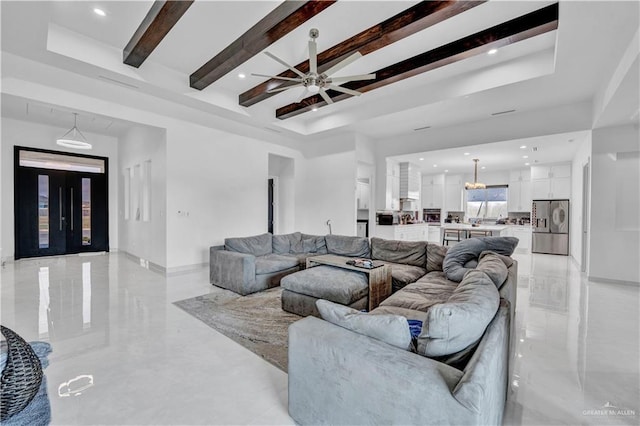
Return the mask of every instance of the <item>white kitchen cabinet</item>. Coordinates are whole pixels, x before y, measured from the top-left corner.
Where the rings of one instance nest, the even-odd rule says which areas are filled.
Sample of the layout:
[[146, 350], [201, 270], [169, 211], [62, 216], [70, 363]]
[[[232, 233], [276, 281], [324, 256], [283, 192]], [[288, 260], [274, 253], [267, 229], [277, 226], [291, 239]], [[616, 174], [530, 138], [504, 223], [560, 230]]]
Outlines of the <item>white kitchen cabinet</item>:
[[386, 179], [386, 197], [385, 208], [389, 210], [399, 210], [399, 176], [388, 175]]
[[422, 179], [422, 195], [421, 199], [423, 208], [443, 208], [444, 190], [444, 175], [440, 174], [441, 175], [425, 175]]
[[357, 189], [356, 193], [357, 199], [357, 208], [363, 210], [368, 210], [370, 207], [370, 184], [362, 182], [357, 182]]
[[512, 170], [510, 173], [508, 204], [508, 211], [513, 212], [531, 212], [531, 200], [532, 202], [531, 193], [531, 173], [529, 169], [523, 169], [521, 170]]
[[531, 226], [510, 226], [509, 229], [509, 235], [518, 238], [519, 241], [515, 251], [517, 253], [521, 253], [525, 254], [530, 253], [531, 249], [532, 234], [532, 230]]
[[429, 225], [428, 229], [428, 233], [427, 240], [428, 242], [440, 244], [441, 243], [440, 236], [440, 226], [435, 226]]
[[445, 211], [464, 211], [463, 206], [463, 196], [464, 184], [462, 175], [452, 175], [450, 176], [446, 176], [444, 207]]
[[394, 240], [407, 241], [427, 241], [428, 235], [428, 224], [411, 224], [407, 225], [378, 226], [376, 226], [376, 237]]
[[414, 164], [404, 162], [400, 164], [400, 198], [405, 198], [417, 200], [420, 196], [420, 168]]
[[544, 166], [531, 166], [531, 193], [532, 199], [569, 199], [571, 194], [571, 164], [560, 164], [562, 165]]

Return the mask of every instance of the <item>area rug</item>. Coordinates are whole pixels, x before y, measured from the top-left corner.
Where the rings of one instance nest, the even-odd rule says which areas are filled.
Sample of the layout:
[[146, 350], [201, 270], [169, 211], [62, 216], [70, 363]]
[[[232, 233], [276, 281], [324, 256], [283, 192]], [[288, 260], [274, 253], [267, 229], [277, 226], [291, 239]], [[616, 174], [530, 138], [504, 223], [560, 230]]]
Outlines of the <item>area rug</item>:
[[176, 302], [174, 304], [201, 321], [248, 349], [257, 354], [275, 366], [286, 372], [288, 357], [288, 326], [303, 317], [286, 312], [281, 309], [281, 288], [277, 287], [268, 290], [244, 296], [239, 295], [228, 290], [222, 290], [212, 293]]

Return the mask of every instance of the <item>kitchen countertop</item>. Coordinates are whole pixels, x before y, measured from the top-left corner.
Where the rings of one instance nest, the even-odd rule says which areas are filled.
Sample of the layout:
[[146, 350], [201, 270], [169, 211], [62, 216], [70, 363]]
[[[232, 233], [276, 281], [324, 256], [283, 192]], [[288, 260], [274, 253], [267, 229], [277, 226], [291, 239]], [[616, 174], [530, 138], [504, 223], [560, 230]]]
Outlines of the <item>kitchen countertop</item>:
[[443, 225], [442, 224], [442, 229], [447, 230], [466, 230], [489, 231], [502, 231], [511, 226], [509, 225], [498, 225], [482, 224], [478, 226], [472, 226], [471, 224], [455, 223], [448, 223]]

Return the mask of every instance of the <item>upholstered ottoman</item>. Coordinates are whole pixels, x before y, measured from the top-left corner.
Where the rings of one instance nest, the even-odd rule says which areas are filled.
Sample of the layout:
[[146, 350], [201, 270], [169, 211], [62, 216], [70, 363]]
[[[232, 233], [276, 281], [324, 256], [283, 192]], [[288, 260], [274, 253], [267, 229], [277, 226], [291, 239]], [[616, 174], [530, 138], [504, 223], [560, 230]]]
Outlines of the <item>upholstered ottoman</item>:
[[321, 265], [288, 275], [281, 280], [282, 294], [281, 298], [283, 310], [303, 316], [320, 316], [315, 303], [319, 299], [324, 299], [360, 310], [368, 308], [368, 279], [367, 274], [331, 266]]

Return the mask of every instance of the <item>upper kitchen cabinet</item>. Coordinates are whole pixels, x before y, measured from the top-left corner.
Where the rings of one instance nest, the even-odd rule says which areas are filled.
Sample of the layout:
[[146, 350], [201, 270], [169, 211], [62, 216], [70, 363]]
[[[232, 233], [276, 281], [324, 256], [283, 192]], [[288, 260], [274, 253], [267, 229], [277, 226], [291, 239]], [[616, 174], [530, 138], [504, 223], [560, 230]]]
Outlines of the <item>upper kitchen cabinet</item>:
[[421, 199], [423, 208], [443, 208], [444, 192], [445, 185], [444, 184], [444, 174], [439, 174], [437, 175], [426, 175], [422, 177], [422, 197]]
[[532, 199], [569, 199], [571, 194], [571, 164], [562, 164], [547, 166], [531, 166], [531, 192]]
[[532, 197], [531, 192], [531, 171], [528, 169], [512, 170], [510, 173], [508, 203], [508, 211], [513, 212], [531, 212], [531, 206]]
[[464, 181], [462, 175], [447, 175], [445, 178], [445, 196], [444, 209], [447, 211], [464, 211], [463, 206], [463, 197]]
[[400, 165], [397, 161], [387, 160], [387, 174], [386, 183], [385, 204], [385, 208], [389, 210], [398, 210], [400, 207]]
[[357, 208], [360, 210], [368, 210], [370, 207], [370, 187], [369, 183], [358, 181], [357, 184], [357, 189], [356, 193], [357, 201]]

